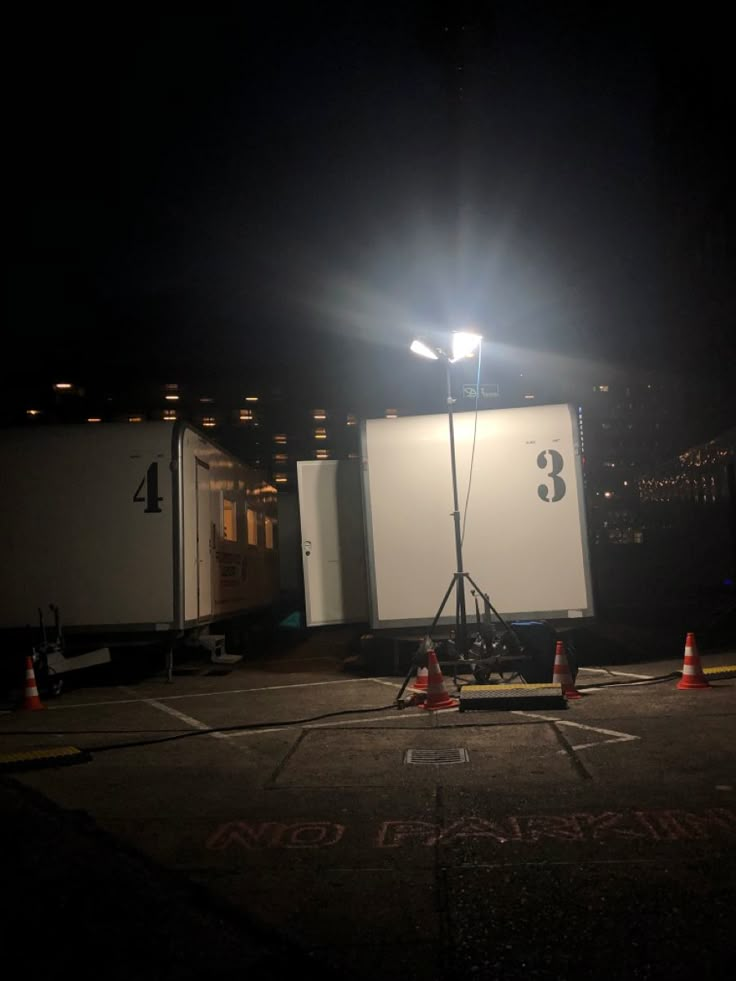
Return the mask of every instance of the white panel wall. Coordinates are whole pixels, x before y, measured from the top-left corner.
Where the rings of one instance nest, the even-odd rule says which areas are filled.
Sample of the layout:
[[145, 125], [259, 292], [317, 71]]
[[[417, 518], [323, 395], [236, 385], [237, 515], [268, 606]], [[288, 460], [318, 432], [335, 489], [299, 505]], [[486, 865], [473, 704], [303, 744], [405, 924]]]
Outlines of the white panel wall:
[[37, 607], [44, 607], [47, 623], [49, 602], [59, 606], [64, 626], [123, 626], [172, 622], [173, 616], [171, 433], [170, 424], [89, 425], [83, 426], [51, 426], [2, 432], [2, 506], [0, 510], [0, 552], [4, 564], [0, 594], [0, 626], [11, 627], [37, 623]]
[[[478, 413], [475, 454], [463, 549], [464, 567], [502, 615], [516, 617], [559, 617], [589, 615], [592, 609], [576, 418], [571, 406], [557, 405], [505, 410], [488, 410]], [[372, 577], [372, 626], [432, 621], [456, 567], [453, 522], [448, 417], [444, 415], [369, 420], [364, 427], [363, 449], [367, 464], [364, 483], [368, 521], [367, 543]], [[465, 412], [454, 415], [461, 516], [465, 511], [476, 413]], [[444, 611], [449, 620], [455, 615], [452, 597]], [[469, 588], [465, 593], [470, 616], [475, 612]]]
[[362, 622], [368, 620], [368, 600], [365, 561], [365, 551], [359, 462], [346, 461], [298, 461], [297, 468], [307, 626], [326, 624]]

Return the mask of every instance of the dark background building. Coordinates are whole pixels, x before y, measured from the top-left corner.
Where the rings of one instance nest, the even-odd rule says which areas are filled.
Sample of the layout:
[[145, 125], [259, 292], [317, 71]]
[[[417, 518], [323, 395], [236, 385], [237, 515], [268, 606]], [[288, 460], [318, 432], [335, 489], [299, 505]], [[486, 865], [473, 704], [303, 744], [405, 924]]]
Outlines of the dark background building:
[[[341, 14], [289, 4], [272, 13], [231, 4], [212, 14], [141, 12], [14, 11], [8, 23], [14, 91], [7, 122], [12, 148], [6, 205], [9, 246], [4, 261], [7, 332], [0, 423], [36, 425], [187, 418], [291, 490], [297, 459], [342, 458], [358, 453], [358, 421], [364, 417], [445, 410], [441, 379], [406, 351], [413, 334], [475, 324], [486, 334], [480, 380], [494, 395], [479, 402], [482, 407], [569, 401], [581, 408], [591, 541], [604, 597], [628, 578], [624, 557], [647, 548], [651, 530], [638, 498], [642, 479], [686, 451], [729, 430], [736, 420], [735, 153], [728, 131], [734, 108], [728, 28], [721, 13], [644, 10], [603, 4], [592, 9], [463, 1], [403, 6], [389, 15], [359, 5]], [[458, 381], [458, 407], [473, 408], [460, 387], [475, 382], [474, 365]]]

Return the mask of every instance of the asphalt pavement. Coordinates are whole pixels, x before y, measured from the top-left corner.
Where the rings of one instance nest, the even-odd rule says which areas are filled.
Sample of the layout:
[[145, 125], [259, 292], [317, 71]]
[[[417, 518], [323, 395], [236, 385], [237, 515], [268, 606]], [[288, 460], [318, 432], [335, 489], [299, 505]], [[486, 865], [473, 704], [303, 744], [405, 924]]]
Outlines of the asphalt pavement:
[[[71, 745], [89, 751], [90, 762], [31, 770], [0, 781], [6, 840], [4, 920], [25, 972], [148, 978], [272, 977], [285, 971], [302, 977], [401, 978], [688, 978], [721, 974], [733, 954], [733, 911], [736, 906], [736, 680], [714, 676], [709, 690], [682, 692], [675, 685], [680, 659], [583, 667], [576, 682], [584, 697], [559, 710], [438, 712], [394, 708], [402, 678], [348, 675], [338, 633], [317, 634], [285, 654], [245, 660], [226, 673], [195, 659], [168, 684], [158, 675], [73, 689], [40, 711], [0, 715], [5, 752]], [[705, 666], [736, 663], [734, 655], [705, 653]]]

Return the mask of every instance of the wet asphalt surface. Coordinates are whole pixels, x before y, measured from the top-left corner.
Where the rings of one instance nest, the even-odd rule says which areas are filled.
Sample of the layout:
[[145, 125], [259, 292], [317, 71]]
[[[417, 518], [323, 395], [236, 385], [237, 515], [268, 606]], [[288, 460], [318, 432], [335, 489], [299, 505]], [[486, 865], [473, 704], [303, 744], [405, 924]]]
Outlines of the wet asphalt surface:
[[[3, 922], [26, 975], [125, 978], [259, 978], [298, 971], [300, 977], [405, 978], [696, 978], [728, 972], [733, 952], [733, 912], [736, 907], [736, 681], [723, 679], [704, 692], [677, 692], [674, 682], [593, 691], [594, 684], [637, 680], [632, 675], [667, 676], [678, 660], [614, 667], [628, 675], [609, 676], [600, 665], [577, 679], [589, 691], [565, 711], [431, 713], [388, 709], [402, 679], [346, 676], [336, 636], [317, 637], [277, 658], [243, 662], [225, 675], [195, 661], [168, 686], [158, 674], [70, 690], [43, 712], [0, 715], [5, 751], [42, 745], [96, 747], [90, 763], [39, 770], [0, 778], [0, 804], [5, 835]], [[447, 750], [465, 748], [466, 764], [411, 766], [403, 762], [407, 748]], [[105, 748], [192, 732], [199, 726], [228, 729], [151, 745]], [[283, 722], [347, 710], [353, 713], [290, 727]], [[734, 663], [735, 657], [705, 657], [704, 663]]]

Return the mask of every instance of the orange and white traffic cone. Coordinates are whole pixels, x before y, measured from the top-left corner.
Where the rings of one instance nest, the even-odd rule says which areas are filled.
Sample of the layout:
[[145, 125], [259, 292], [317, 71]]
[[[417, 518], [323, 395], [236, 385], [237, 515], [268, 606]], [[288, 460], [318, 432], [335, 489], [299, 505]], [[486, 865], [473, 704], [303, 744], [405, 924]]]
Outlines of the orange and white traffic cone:
[[[427, 666], [419, 666], [417, 669], [415, 679], [412, 685], [410, 686], [412, 690], [425, 692], [428, 687], [428, 676], [429, 674]], [[430, 650], [434, 650], [434, 643], [430, 637], [426, 636], [422, 641], [416, 653], [415, 657], [421, 660], [422, 656], [425, 656]]]
[[447, 691], [435, 650], [428, 650], [428, 684], [426, 701], [420, 707], [424, 709], [435, 710], [455, 707], [459, 704], [458, 700], [450, 697]]
[[575, 688], [568, 662], [563, 641], [557, 640], [556, 645], [552, 683], [560, 682], [562, 695], [567, 699], [575, 699], [582, 698], [581, 693]]
[[703, 673], [694, 633], [688, 632], [686, 636], [684, 659], [681, 678], [677, 685], [678, 690], [688, 690], [712, 688]]
[[419, 691], [427, 691], [429, 680], [429, 671], [427, 667], [418, 667], [417, 670], [415, 679], [411, 686], [412, 690]]
[[25, 688], [22, 709], [31, 711], [42, 710], [45, 708], [40, 699], [37, 686], [33, 664], [33, 657], [27, 654], [26, 661]]

